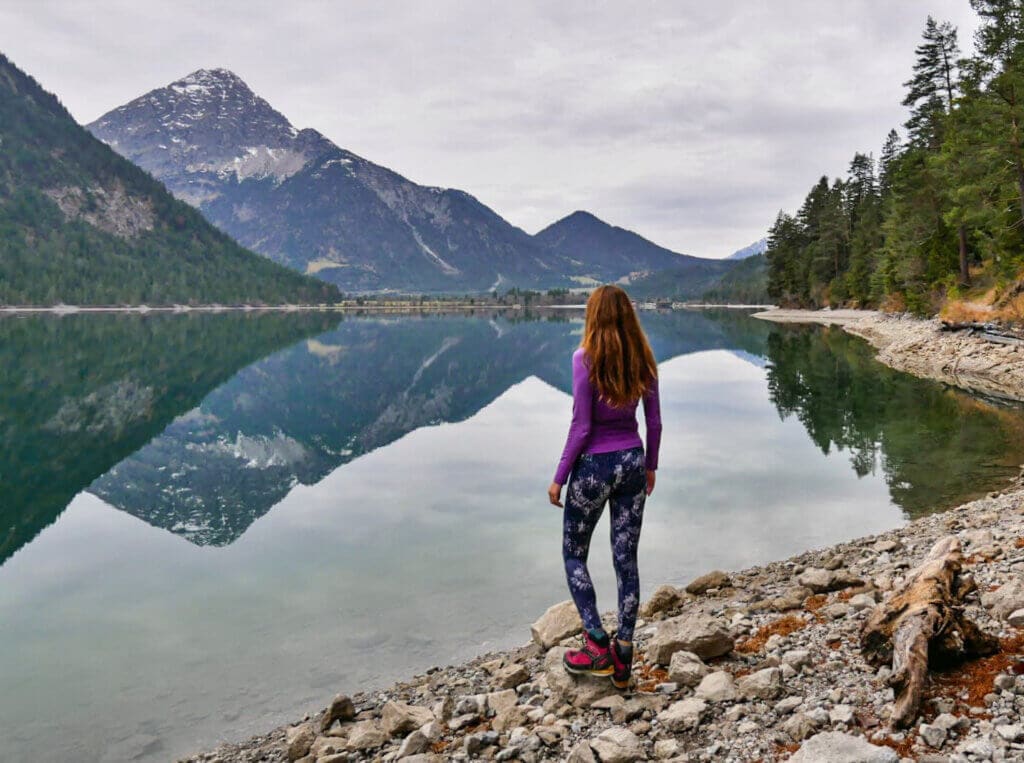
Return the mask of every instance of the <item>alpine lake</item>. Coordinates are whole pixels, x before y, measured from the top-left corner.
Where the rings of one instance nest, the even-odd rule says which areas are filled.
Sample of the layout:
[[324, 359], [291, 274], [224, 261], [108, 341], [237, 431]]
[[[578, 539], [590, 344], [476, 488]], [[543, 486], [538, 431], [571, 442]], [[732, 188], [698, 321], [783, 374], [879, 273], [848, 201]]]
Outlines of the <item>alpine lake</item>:
[[[570, 422], [571, 354], [581, 338], [581, 311], [386, 316], [291, 313], [9, 316], [0, 318], [0, 754], [3, 760], [164, 761], [263, 731], [323, 707], [335, 693], [371, 688], [529, 639], [529, 626], [550, 604], [568, 598], [561, 565], [560, 513], [545, 497]], [[644, 597], [662, 582], [681, 584], [711, 569], [738, 569], [886, 529], [1006, 486], [1024, 462], [1024, 411], [892, 371], [876, 362], [869, 346], [837, 329], [770, 325], [734, 309], [640, 314], [659, 361], [664, 433], [657, 487], [647, 506], [639, 563]], [[590, 554], [601, 609], [614, 609], [614, 580], [603, 517]]]

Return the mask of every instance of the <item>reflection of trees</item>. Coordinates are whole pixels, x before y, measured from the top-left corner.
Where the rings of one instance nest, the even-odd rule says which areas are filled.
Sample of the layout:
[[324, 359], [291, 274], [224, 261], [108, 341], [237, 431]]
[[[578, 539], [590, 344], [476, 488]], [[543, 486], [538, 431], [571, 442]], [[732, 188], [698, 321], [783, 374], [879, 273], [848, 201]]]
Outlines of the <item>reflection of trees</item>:
[[196, 405], [203, 397], [241, 368], [282, 346], [331, 326], [338, 318], [319, 314], [291, 315], [234, 313], [222, 315], [169, 315], [135, 316], [105, 315], [6, 317], [0, 323], [0, 565], [60, 514], [73, 497], [110, 468], [162, 431], [173, 419]]
[[881, 468], [894, 501], [912, 516], [949, 506], [1005, 484], [1024, 457], [1024, 440], [1018, 435], [1024, 427], [1024, 415], [1020, 410], [996, 407], [934, 383], [891, 370], [874, 360], [869, 346], [839, 330], [777, 327], [767, 340], [768, 380], [771, 397], [783, 419], [794, 414], [820, 449], [827, 454], [833, 448], [849, 451], [852, 466], [860, 477]]

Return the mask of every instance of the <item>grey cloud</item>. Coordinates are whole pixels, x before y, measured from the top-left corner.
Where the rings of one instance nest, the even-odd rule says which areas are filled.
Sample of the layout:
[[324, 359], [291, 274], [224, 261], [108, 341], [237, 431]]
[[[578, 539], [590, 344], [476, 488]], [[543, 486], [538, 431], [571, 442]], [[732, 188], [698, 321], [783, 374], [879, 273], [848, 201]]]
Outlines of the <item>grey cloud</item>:
[[905, 119], [899, 100], [927, 14], [958, 23], [966, 50], [975, 21], [967, 0], [847, 0], [840, 2], [737, 0], [717, 3], [476, 1], [342, 3], [317, 0], [231, 2], [100, 0], [85, 7], [76, 0], [15, 0], [0, 5], [0, 28], [6, 32], [3, 51], [60, 97], [80, 121], [89, 121], [105, 111], [200, 67], [230, 67], [299, 127], [314, 127], [339, 144], [420, 182], [465, 189], [530, 232], [579, 207], [680, 251], [721, 256], [761, 236], [779, 208], [794, 207], [819, 175], [842, 173], [854, 151], [877, 151], [887, 131]]

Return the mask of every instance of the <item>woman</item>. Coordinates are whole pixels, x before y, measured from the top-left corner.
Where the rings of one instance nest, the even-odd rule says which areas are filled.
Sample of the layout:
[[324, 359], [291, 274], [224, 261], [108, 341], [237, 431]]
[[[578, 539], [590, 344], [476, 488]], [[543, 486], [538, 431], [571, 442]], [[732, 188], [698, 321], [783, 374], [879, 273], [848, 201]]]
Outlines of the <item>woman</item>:
[[[573, 416], [567, 439], [549, 494], [550, 503], [562, 508], [561, 491], [570, 473], [563, 518], [563, 557], [570, 591], [585, 627], [583, 649], [567, 651], [563, 662], [569, 672], [611, 676], [616, 688], [628, 687], [633, 659], [632, 639], [639, 603], [637, 552], [645, 499], [654, 490], [661, 431], [656, 362], [629, 298], [621, 288], [605, 284], [594, 291], [588, 300], [582, 346], [573, 354]], [[618, 629], [614, 640], [603, 630], [596, 602], [596, 596], [586, 563], [591, 537], [606, 502], [610, 503], [613, 562], [618, 583]], [[636, 408], [642, 398], [648, 435], [646, 457], [638, 430]]]

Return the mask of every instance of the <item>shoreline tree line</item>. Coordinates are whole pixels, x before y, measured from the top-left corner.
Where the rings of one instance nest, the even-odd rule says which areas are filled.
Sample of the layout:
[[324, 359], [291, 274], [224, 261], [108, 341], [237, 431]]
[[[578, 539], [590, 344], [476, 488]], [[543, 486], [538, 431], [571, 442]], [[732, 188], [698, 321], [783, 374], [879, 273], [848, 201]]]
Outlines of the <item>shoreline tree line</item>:
[[849, 306], [907, 310], [921, 315], [934, 314], [947, 299], [962, 298], [971, 288], [992, 289], [996, 305], [1006, 305], [1024, 291], [1024, 89], [1024, 0], [969, 0], [981, 20], [971, 56], [962, 56], [956, 27], [928, 17], [903, 102], [910, 112], [902, 134], [891, 129], [878, 156], [856, 152], [845, 178], [820, 178], [795, 214], [780, 212], [770, 230], [767, 250], [769, 295], [782, 305], [802, 307]]

